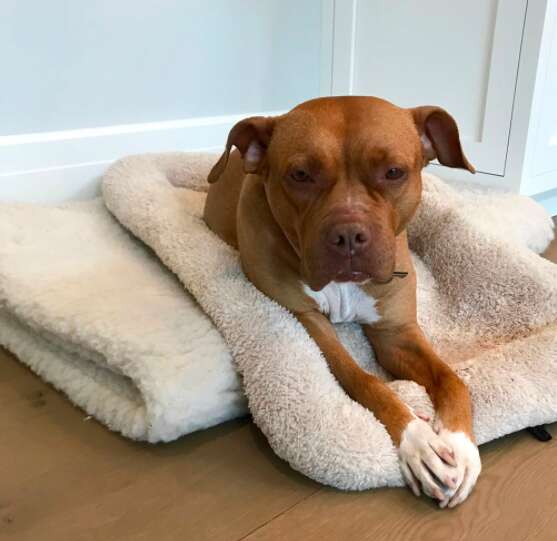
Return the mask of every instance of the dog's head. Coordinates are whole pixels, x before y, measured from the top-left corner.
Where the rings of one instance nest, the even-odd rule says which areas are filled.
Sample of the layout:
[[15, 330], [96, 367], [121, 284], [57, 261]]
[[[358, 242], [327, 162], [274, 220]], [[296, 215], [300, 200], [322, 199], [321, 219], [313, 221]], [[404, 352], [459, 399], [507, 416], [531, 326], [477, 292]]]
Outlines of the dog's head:
[[379, 98], [350, 96], [310, 100], [279, 117], [252, 117], [237, 123], [230, 132], [225, 151], [209, 175], [209, 182], [216, 181], [224, 169], [232, 146], [236, 146], [242, 155], [245, 172], [261, 176], [272, 214], [300, 259], [302, 277], [312, 289], [319, 290], [332, 281], [372, 281], [382, 283], [390, 281], [395, 268], [396, 236], [402, 232], [418, 206], [421, 195], [421, 170], [430, 160], [437, 158], [441, 164], [475, 171], [462, 152], [457, 126], [453, 118], [441, 108], [431, 106], [403, 109]]

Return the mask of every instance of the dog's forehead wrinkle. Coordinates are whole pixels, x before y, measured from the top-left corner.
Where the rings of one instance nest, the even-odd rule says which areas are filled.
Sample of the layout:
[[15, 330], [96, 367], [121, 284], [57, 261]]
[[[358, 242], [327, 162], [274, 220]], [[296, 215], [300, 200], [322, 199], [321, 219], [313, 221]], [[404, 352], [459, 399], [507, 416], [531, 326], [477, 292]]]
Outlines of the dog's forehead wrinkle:
[[[311, 160], [324, 164], [333, 164], [340, 156], [341, 142], [334, 128], [327, 124], [319, 123], [315, 115], [301, 111], [290, 115], [282, 121], [276, 130], [271, 144], [270, 153], [279, 161]], [[278, 151], [275, 156], [275, 149]]]
[[332, 181], [344, 176], [365, 180], [369, 175], [373, 167], [387, 163], [398, 166], [414, 167], [421, 153], [419, 138], [410, 114], [405, 110], [379, 99], [369, 98], [348, 97], [339, 99], [319, 98], [302, 104], [280, 118], [273, 137], [276, 144], [270, 153], [271, 163], [284, 172], [294, 164], [305, 165], [324, 174], [333, 171]]

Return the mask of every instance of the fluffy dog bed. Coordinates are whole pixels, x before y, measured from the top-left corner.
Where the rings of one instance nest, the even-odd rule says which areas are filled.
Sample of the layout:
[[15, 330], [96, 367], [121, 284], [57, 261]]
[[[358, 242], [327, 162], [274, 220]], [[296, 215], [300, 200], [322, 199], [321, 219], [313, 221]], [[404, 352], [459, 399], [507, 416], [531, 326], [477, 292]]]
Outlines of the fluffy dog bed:
[[[240, 373], [252, 416], [276, 452], [296, 469], [321, 482], [347, 490], [402, 484], [397, 454], [383, 426], [367, 410], [350, 400], [334, 380], [319, 350], [292, 315], [256, 290], [241, 273], [238, 254], [210, 232], [201, 219], [206, 187], [204, 179], [213, 157], [179, 154], [133, 156], [116, 163], [104, 177], [103, 192], [106, 205], [119, 221], [150, 247], [190, 292], [218, 329]], [[418, 274], [419, 321], [439, 352], [469, 384], [473, 396], [476, 434], [480, 444], [521, 428], [557, 420], [557, 266], [536, 255], [552, 238], [552, 222], [543, 209], [525, 197], [456, 191], [434, 177], [425, 176], [424, 201], [409, 233]], [[208, 352], [203, 341], [191, 344], [191, 318], [204, 320], [208, 332], [216, 332], [186, 294], [147, 253], [120, 232], [120, 263], [102, 273], [112, 284], [104, 289], [122, 298], [114, 323], [127, 322], [127, 337], [105, 329], [106, 311], [98, 310], [68, 324], [69, 313], [78, 307], [58, 302], [51, 312], [44, 311], [50, 301], [30, 300], [46, 290], [39, 285], [29, 294], [14, 295], [14, 288], [27, 286], [13, 277], [6, 281], [6, 268], [0, 264], [4, 317], [20, 326], [19, 336], [43, 341], [21, 349], [16, 335], [0, 331], [0, 340], [92, 414], [128, 435], [157, 442], [241, 413], [243, 406], [224, 346]], [[85, 367], [78, 376], [87, 388], [95, 371], [103, 369], [103, 378], [96, 378], [97, 388], [105, 388], [116, 377], [125, 381], [136, 405], [137, 428], [132, 432], [126, 424], [134, 416], [120, 416], [94, 397], [79, 398], [76, 388], [54, 380], [49, 362], [65, 351], [64, 369], [78, 357]], [[377, 365], [359, 327], [345, 324], [337, 328], [344, 343], [365, 368], [389, 379]], [[96, 274], [85, 270], [77, 253], [73, 270], [52, 268], [63, 280], [49, 282], [51, 301], [66, 281], [93, 284]], [[423, 389], [412, 382], [393, 381], [389, 384], [414, 408], [428, 414], [432, 407]], [[132, 252], [136, 254], [136, 273], [145, 264], [151, 269], [142, 284], [135, 284], [126, 265]], [[153, 289], [151, 300], [160, 294], [174, 298], [149, 307], [149, 287], [165, 275], [167, 289]], [[213, 397], [212, 417], [196, 406], [209, 398]], [[174, 302], [184, 312], [182, 320], [165, 312]], [[164, 340], [183, 345], [172, 349], [169, 362]], [[160, 325], [156, 324], [156, 311], [166, 314]], [[151, 314], [145, 321], [141, 316], [145, 309]], [[47, 349], [50, 361], [40, 358]], [[111, 399], [121, 392], [110, 390]]]

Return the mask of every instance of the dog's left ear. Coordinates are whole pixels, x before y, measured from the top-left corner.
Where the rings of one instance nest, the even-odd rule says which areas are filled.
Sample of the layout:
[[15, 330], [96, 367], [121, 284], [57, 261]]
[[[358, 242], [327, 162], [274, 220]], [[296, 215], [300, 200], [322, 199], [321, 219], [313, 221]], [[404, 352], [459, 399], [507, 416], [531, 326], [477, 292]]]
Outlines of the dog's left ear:
[[240, 152], [244, 165], [244, 171], [247, 173], [261, 173], [266, 153], [273, 131], [275, 122], [275, 117], [264, 117], [260, 116], [247, 118], [235, 124], [229, 133], [224, 153], [213, 167], [208, 176], [208, 183], [216, 182], [226, 167], [232, 146], [236, 146]]
[[434, 106], [420, 106], [410, 110], [419, 133], [422, 145], [422, 150], [425, 163], [437, 158], [440, 163], [449, 167], [466, 169], [475, 174], [475, 169], [466, 158], [462, 149], [457, 125], [453, 117], [442, 108]]

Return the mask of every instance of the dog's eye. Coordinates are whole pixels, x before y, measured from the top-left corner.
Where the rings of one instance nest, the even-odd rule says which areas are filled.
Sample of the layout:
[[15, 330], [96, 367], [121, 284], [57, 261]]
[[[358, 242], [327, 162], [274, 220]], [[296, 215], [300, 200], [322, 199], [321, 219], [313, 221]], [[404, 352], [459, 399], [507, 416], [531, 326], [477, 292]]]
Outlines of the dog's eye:
[[385, 175], [386, 178], [390, 180], [397, 180], [403, 177], [405, 173], [403, 169], [395, 167], [391, 167], [393, 168], [388, 169]]
[[302, 183], [307, 182], [311, 179], [309, 175], [305, 170], [297, 168], [291, 171], [290, 176], [295, 182]]

